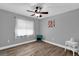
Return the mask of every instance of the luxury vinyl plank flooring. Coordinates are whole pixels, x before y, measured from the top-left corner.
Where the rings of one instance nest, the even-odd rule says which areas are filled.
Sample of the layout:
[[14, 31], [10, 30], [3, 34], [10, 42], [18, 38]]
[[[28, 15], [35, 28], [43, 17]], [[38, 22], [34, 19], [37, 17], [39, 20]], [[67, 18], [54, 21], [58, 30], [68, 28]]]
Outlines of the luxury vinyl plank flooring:
[[[33, 42], [22, 45], [11, 48], [3, 50], [0, 51], [0, 56], [72, 56], [72, 52], [68, 50], [67, 51], [66, 53], [63, 48], [58, 47], [54, 45], [49, 44], [49, 43], [44, 42], [40, 42], [34, 41], [36, 42]], [[76, 55], [77, 55], [77, 54], [76, 53]]]

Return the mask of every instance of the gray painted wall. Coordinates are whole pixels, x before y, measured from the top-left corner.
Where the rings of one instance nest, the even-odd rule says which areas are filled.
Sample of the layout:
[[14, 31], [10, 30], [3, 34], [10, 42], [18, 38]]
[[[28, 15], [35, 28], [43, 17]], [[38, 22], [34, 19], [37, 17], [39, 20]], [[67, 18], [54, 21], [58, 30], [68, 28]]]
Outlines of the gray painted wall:
[[33, 19], [35, 23], [35, 35], [39, 35], [40, 33], [40, 19], [38, 18], [33, 18]]
[[[17, 18], [26, 19], [24, 20], [34, 21], [33, 18], [28, 17], [16, 14], [8, 11], [2, 10], [0, 8], [0, 47], [2, 47], [10, 45], [19, 43], [31, 40], [34, 40], [36, 38], [34, 37], [35, 35], [29, 37], [25, 36], [25, 37], [19, 39], [15, 39], [15, 17], [14, 19], [15, 15]], [[34, 28], [35, 33], [37, 33], [38, 29], [36, 29], [37, 25], [36, 24], [37, 21], [35, 21], [35, 25], [36, 25]]]
[[[64, 45], [64, 43], [66, 40], [70, 40], [71, 36], [72, 37], [77, 41], [79, 41], [79, 9], [76, 10], [68, 12], [58, 15], [57, 15], [50, 17], [42, 19], [38, 19], [37, 21], [37, 19], [24, 16], [20, 15], [10, 12], [2, 10], [0, 10], [0, 47], [6, 46], [19, 43], [22, 42], [23, 42], [35, 39], [35, 36], [36, 35], [39, 34], [43, 34], [43, 35], [45, 39], [46, 40], [57, 43], [58, 44]], [[28, 37], [26, 36], [22, 38], [18, 39], [15, 39], [15, 32], [14, 34], [15, 28], [15, 20], [14, 16], [16, 16], [18, 18], [26, 19], [27, 20], [34, 21], [34, 25], [36, 26], [34, 26], [35, 35], [33, 35], [33, 36]], [[52, 19], [53, 20], [54, 19], [56, 23], [56, 27], [54, 28], [48, 28], [48, 20], [49, 20]], [[8, 42], [9, 39], [10, 42]]]
[[[45, 39], [51, 42], [54, 42], [58, 44], [64, 45], [65, 41], [70, 40], [71, 36], [72, 37], [76, 40], [74, 41], [78, 41], [79, 43], [79, 9], [72, 11], [61, 14], [50, 17], [42, 19], [41, 21], [40, 19], [40, 28], [41, 26], [40, 31], [42, 35], [43, 35]], [[49, 19], [55, 20], [55, 23], [56, 27], [54, 28], [48, 28], [48, 20], [51, 20]]]

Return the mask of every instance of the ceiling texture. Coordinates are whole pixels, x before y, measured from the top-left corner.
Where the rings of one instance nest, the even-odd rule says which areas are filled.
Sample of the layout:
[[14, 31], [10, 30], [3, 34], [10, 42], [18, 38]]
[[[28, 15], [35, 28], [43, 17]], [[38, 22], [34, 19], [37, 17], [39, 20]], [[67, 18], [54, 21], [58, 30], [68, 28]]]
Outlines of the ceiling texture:
[[40, 18], [43, 18], [52, 16], [63, 13], [74, 10], [79, 8], [79, 3], [0, 3], [0, 9], [2, 9], [12, 12], [23, 15], [30, 17], [36, 17], [34, 16], [29, 16], [33, 14], [32, 12], [28, 12], [25, 10], [35, 10], [36, 5], [37, 6], [41, 6], [42, 8], [41, 12], [42, 11], [46, 12], [44, 11], [48, 12], [48, 14], [44, 14], [41, 16], [44, 16]]

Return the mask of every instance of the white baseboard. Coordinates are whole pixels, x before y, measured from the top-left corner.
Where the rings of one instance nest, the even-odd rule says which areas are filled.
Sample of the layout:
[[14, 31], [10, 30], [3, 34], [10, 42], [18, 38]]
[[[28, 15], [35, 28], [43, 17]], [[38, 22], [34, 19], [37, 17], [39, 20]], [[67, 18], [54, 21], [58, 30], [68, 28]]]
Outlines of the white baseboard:
[[52, 42], [45, 40], [42, 41], [49, 43], [50, 44], [52, 44], [59, 47], [64, 48], [66, 47], [63, 45]]
[[[52, 42], [45, 40], [42, 41], [49, 43], [50, 44], [52, 44], [59, 47], [66, 49], [73, 51], [73, 48], [68, 47], [64, 45], [59, 44]], [[79, 51], [79, 47], [78, 49], [74, 49], [74, 52]]]
[[79, 55], [79, 50], [78, 49], [74, 49], [73, 51], [73, 49], [60, 44], [55, 43], [45, 40], [42, 41], [46, 42], [50, 44], [53, 44], [54, 45], [65, 49], [65, 53], [67, 48], [69, 51], [70, 49], [73, 53], [73, 57], [74, 56], [74, 52], [77, 52]]
[[24, 42], [11, 45], [2, 47], [0, 47], [0, 51], [1, 50], [13, 47], [17, 46], [28, 43], [36, 41], [37, 40], [30, 40], [32, 41], [28, 41]]

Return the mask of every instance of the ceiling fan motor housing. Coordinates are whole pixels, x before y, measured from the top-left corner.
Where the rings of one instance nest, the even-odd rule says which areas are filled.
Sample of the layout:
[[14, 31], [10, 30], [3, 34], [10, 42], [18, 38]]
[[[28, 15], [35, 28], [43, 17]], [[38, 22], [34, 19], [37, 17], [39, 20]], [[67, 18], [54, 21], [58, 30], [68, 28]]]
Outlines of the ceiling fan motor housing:
[[37, 11], [38, 10], [41, 10], [43, 8], [40, 6], [36, 6]]

